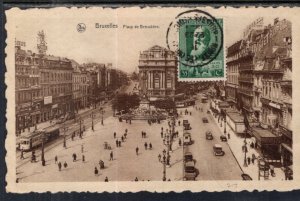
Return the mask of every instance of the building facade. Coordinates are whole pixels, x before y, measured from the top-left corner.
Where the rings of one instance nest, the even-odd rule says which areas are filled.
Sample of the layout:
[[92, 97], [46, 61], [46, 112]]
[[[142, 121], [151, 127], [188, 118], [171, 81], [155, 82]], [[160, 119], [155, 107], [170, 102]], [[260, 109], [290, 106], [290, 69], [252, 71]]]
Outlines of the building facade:
[[34, 126], [41, 121], [41, 114], [40, 110], [42, 106], [42, 98], [40, 80], [39, 57], [35, 54], [30, 51], [21, 50], [21, 46], [16, 45], [15, 54], [15, 90], [16, 112], [16, 128], [17, 134], [26, 128]]
[[175, 53], [164, 48], [156, 45], [147, 50], [140, 53], [139, 62], [139, 78], [140, 94], [145, 97], [148, 97], [151, 101], [151, 99], [155, 99], [160, 97], [173, 96], [175, 95], [176, 79], [176, 70], [177, 64], [176, 57]]
[[239, 84], [239, 71], [238, 73], [240, 63], [239, 60], [239, 54], [241, 46], [242, 41], [240, 40], [228, 48], [227, 57], [227, 79], [225, 87], [226, 99], [232, 105], [237, 104], [237, 92]]

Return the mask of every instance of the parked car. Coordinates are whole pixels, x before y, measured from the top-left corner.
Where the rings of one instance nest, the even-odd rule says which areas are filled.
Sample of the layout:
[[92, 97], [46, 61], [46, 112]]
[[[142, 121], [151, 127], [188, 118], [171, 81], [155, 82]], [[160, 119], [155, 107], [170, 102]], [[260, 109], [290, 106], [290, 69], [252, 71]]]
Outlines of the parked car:
[[213, 140], [213, 136], [211, 132], [212, 131], [207, 131], [206, 134], [206, 139], [209, 140]]
[[183, 120], [183, 124], [184, 130], [191, 130], [192, 129], [189, 122], [187, 121], [189, 120]]
[[193, 156], [191, 152], [186, 152], [184, 156], [184, 161], [187, 162], [189, 161], [193, 161]]
[[215, 156], [224, 156], [225, 152], [223, 150], [221, 145], [219, 144], [215, 144], [213, 147], [213, 151]]
[[203, 123], [208, 123], [208, 119], [205, 117], [202, 118]]
[[195, 179], [197, 175], [195, 167], [195, 162], [193, 161], [187, 161], [189, 162], [185, 162], [184, 165], [184, 180], [195, 180]]
[[223, 134], [220, 136], [220, 140], [222, 141], [226, 141], [225, 142], [227, 141], [227, 137]]
[[183, 134], [183, 144], [186, 145], [191, 145], [192, 143], [191, 134], [187, 132]]

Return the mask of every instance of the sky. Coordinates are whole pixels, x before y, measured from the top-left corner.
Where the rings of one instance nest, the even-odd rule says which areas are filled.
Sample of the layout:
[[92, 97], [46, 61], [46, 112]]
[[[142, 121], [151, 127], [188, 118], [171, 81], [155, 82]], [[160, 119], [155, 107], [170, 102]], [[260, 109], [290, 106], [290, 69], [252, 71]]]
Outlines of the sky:
[[[89, 62], [106, 63], [113, 63], [114, 67], [120, 69], [129, 73], [137, 70], [138, 65], [139, 53], [150, 48], [155, 45], [166, 47], [166, 34], [168, 26], [178, 13], [178, 10], [141, 9], [135, 10], [128, 9], [118, 10], [113, 9], [95, 10], [83, 13], [72, 9], [62, 12], [59, 9], [49, 13], [44, 10], [25, 10], [21, 15], [16, 17], [15, 24], [16, 26], [15, 39], [26, 42], [26, 49], [37, 52], [37, 34], [39, 30], [44, 30], [48, 47], [47, 54], [69, 58], [74, 60], [81, 64]], [[224, 30], [225, 48], [242, 38], [242, 33], [246, 26], [259, 17], [246, 15], [244, 17], [228, 16], [218, 16], [224, 19]], [[95, 29], [95, 23], [106, 25], [111, 23], [118, 25], [118, 28]], [[140, 29], [128, 28], [128, 26], [153, 25], [160, 27], [149, 29]], [[81, 33], [77, 31], [76, 27], [78, 23], [84, 23], [86, 26], [86, 31]], [[264, 20], [268, 23], [272, 21], [270, 20]]]

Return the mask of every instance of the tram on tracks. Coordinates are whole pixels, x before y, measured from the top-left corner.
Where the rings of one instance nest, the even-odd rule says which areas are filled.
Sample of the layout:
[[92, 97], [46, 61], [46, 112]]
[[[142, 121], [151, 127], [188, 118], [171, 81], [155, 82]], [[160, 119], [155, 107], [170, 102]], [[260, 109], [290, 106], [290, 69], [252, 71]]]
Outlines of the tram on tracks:
[[26, 135], [20, 137], [20, 149], [24, 151], [29, 151], [36, 147], [40, 146], [43, 142], [43, 137], [44, 139], [44, 143], [47, 143], [59, 137], [60, 133], [60, 130], [58, 125], [54, 125], [41, 130], [36, 130]]

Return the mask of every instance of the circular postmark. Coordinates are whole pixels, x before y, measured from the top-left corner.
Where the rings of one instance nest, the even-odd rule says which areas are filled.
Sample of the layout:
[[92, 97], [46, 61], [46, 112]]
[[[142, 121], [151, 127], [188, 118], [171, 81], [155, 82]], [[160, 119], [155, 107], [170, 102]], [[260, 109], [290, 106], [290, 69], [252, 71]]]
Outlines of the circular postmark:
[[201, 67], [210, 63], [218, 56], [223, 47], [223, 39], [222, 20], [214, 18], [213, 16], [206, 12], [198, 9], [190, 10], [178, 14], [175, 18], [170, 24], [167, 30], [166, 39], [167, 46], [169, 50], [173, 51], [177, 54], [180, 64], [187, 67]]
[[84, 32], [86, 29], [86, 25], [83, 23], [78, 23], [76, 29], [77, 27], [77, 31], [80, 33]]

